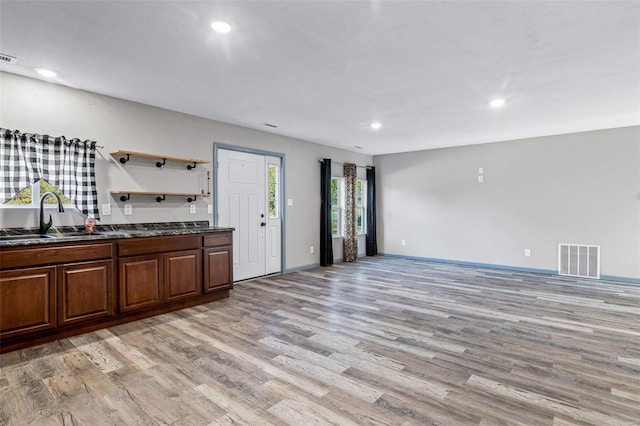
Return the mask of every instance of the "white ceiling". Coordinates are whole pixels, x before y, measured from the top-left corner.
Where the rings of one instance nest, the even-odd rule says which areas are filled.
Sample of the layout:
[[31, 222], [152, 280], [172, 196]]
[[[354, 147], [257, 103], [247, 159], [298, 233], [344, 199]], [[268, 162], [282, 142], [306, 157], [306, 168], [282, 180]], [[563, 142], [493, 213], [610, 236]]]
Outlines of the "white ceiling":
[[[36, 78], [34, 67], [50, 68], [58, 72], [55, 83], [314, 142], [374, 154], [408, 151], [640, 124], [640, 2], [530, 1], [230, 1], [0, 1], [0, 52], [20, 58], [16, 65], [2, 64], [0, 70]], [[228, 34], [213, 33], [209, 25], [214, 20], [227, 21], [234, 29]], [[494, 97], [505, 97], [507, 105], [498, 111], [487, 106]], [[384, 126], [375, 132], [369, 126], [376, 119]], [[264, 123], [278, 124], [277, 130], [266, 127]]]

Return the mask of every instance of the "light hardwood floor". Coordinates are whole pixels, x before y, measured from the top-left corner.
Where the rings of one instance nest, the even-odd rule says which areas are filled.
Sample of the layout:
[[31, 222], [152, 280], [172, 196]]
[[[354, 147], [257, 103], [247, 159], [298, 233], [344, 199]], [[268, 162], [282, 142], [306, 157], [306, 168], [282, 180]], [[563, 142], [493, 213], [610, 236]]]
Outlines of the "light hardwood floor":
[[0, 423], [8, 425], [131, 425], [282, 424], [469, 425], [512, 424], [537, 425], [640, 425], [640, 286], [379, 257], [239, 284], [228, 299], [0, 356]]

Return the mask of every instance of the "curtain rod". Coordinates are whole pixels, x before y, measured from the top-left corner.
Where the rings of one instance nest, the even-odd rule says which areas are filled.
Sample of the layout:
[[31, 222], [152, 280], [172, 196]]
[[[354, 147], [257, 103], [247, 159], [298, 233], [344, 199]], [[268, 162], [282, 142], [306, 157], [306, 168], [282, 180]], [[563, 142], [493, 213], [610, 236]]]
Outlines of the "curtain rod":
[[[369, 165], [365, 166], [356, 165], [356, 167], [361, 168], [369, 169], [373, 167], [374, 166]], [[342, 162], [334, 161], [332, 159], [332, 163], [335, 164], [340, 164], [344, 165], [346, 163]], [[319, 163], [323, 163], [325, 161], [322, 159], [321, 159], [317, 161], [319, 161]]]

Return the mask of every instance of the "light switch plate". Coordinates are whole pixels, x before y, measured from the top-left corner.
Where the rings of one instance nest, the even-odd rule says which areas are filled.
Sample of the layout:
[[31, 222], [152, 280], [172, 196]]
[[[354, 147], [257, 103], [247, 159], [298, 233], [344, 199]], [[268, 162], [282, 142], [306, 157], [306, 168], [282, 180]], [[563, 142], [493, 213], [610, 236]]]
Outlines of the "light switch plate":
[[207, 205], [207, 212], [208, 214], [212, 214], [213, 212], [213, 205]]
[[483, 167], [479, 167], [478, 170], [478, 174], [483, 174], [484, 170], [484, 169]]
[[531, 255], [531, 249], [524, 249], [524, 255], [528, 257], [532, 256]]
[[132, 204], [124, 204], [124, 215], [132, 215]]
[[483, 183], [484, 181], [484, 176], [480, 175], [478, 177], [478, 181], [479, 183]]
[[194, 204], [190, 204], [189, 206], [189, 210], [191, 214], [197, 213], [196, 212], [196, 205]]
[[287, 206], [293, 206], [293, 199], [289, 198], [288, 200], [287, 198]]
[[103, 216], [107, 216], [111, 215], [111, 205], [109, 204], [103, 204], [102, 207], [102, 214]]

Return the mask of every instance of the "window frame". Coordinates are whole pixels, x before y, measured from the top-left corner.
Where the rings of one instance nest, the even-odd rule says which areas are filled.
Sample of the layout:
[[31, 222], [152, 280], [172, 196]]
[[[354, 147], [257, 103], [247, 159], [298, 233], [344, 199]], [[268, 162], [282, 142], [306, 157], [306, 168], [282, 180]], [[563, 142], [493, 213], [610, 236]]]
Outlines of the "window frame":
[[361, 211], [362, 217], [362, 222], [361, 231], [356, 232], [359, 235], [366, 235], [367, 207], [367, 183], [366, 179], [357, 179], [356, 185], [359, 183], [361, 186], [361, 202], [359, 205], [357, 201], [358, 199], [356, 196], [356, 211]]
[[[337, 183], [337, 204], [333, 204], [333, 197], [331, 197], [331, 220], [332, 238], [342, 238], [344, 234], [343, 224], [344, 222], [344, 178], [340, 177], [331, 177], [331, 185], [333, 185], [334, 179]], [[337, 226], [337, 233], [333, 233], [333, 217], [334, 209], [337, 209], [338, 213], [337, 218], [338, 223]]]
[[[338, 182], [338, 205], [331, 203], [332, 223], [331, 222], [333, 232], [333, 214], [335, 208], [338, 212], [338, 234], [332, 232], [332, 238], [344, 238], [344, 178], [335, 176], [330, 179]], [[357, 231], [357, 236], [366, 235], [367, 196], [367, 183], [366, 179], [356, 179], [361, 185], [362, 196], [361, 199], [361, 205], [356, 204], [356, 211], [360, 210], [362, 215], [362, 224], [361, 229]]]

